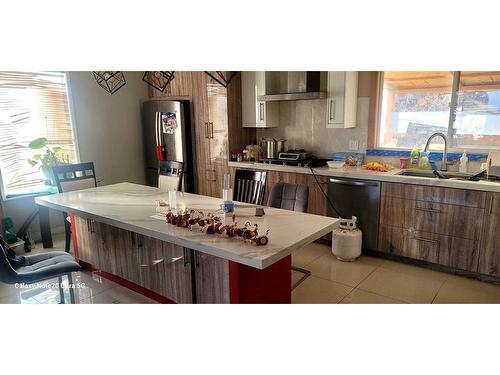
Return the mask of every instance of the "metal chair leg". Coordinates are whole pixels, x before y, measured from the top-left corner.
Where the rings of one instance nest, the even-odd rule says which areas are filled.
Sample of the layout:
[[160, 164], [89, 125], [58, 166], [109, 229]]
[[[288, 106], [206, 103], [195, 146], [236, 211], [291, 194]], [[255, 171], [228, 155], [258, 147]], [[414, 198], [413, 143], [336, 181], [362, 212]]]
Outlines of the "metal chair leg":
[[304, 281], [311, 275], [311, 271], [298, 267], [293, 266], [290, 268], [294, 271], [299, 272], [304, 274], [304, 276], [303, 276], [292, 286], [292, 290], [294, 289]]
[[63, 285], [62, 276], [58, 276], [59, 290], [60, 300], [60, 304], [65, 304], [65, 300], [64, 293]]
[[73, 283], [72, 273], [68, 273], [67, 277], [68, 277], [69, 288], [70, 296], [70, 302], [71, 304], [75, 304], [74, 286]]

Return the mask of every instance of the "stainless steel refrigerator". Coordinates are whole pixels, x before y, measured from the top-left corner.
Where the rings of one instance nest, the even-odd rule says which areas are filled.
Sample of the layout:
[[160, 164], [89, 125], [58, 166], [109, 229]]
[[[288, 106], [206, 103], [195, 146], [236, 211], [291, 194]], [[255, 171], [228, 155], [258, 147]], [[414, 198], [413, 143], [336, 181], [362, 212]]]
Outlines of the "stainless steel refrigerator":
[[145, 153], [146, 171], [146, 180], [148, 185], [157, 187], [158, 183], [159, 165], [160, 161], [167, 160], [182, 162], [184, 165], [183, 181], [182, 185], [184, 191], [190, 192], [194, 192], [193, 157], [192, 140], [189, 107], [189, 101], [179, 101], [151, 100], [143, 103], [142, 110], [144, 139], [143, 140]]

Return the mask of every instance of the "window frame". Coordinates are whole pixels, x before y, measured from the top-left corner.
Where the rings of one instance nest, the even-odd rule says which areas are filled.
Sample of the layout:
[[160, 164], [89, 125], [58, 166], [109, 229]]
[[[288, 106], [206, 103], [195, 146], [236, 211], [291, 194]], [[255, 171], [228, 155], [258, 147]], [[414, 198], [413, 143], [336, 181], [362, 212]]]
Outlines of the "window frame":
[[[65, 89], [68, 107], [69, 119], [71, 124], [72, 130], [72, 139], [74, 147], [75, 157], [75, 162], [79, 163], [81, 159], [80, 158], [80, 151], [79, 147], [77, 130], [76, 119], [74, 113], [74, 105], [70, 75], [70, 71], [57, 71], [64, 75], [66, 85]], [[45, 195], [52, 194], [44, 191], [39, 193], [32, 193], [20, 194], [12, 196], [8, 196], [4, 186], [2, 171], [0, 169], [0, 200], [5, 202], [10, 201], [14, 201], [19, 199], [23, 199], [31, 197], [41, 196]]]
[[[410, 151], [410, 148], [385, 147], [380, 145], [380, 133], [382, 118], [383, 88], [384, 86], [384, 71], [378, 72], [376, 92], [376, 122], [372, 132], [372, 140], [371, 145], [374, 149], [383, 150], [406, 151]], [[446, 135], [449, 142], [448, 145], [448, 153], [462, 153], [465, 149], [462, 147], [455, 147], [452, 141], [452, 132], [456, 117], [458, 101], [457, 102], [460, 85], [460, 81], [461, 71], [453, 71], [453, 78], [449, 113], [448, 118], [448, 125]], [[471, 148], [467, 148], [465, 152], [470, 153], [485, 154], [492, 150], [491, 149]], [[442, 149], [437, 149], [430, 146], [429, 151], [442, 152]]]

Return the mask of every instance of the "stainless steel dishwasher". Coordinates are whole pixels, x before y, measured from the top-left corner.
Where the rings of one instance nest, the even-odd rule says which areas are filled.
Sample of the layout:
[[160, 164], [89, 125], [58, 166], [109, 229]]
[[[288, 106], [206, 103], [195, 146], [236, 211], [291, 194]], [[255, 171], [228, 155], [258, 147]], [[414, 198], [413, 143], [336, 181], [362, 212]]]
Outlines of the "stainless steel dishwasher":
[[[358, 219], [358, 225], [362, 232], [362, 247], [366, 250], [378, 251], [379, 206], [381, 185], [379, 181], [362, 180], [346, 178], [330, 178], [328, 186], [328, 197], [336, 208], [344, 218], [350, 218], [355, 215]], [[327, 202], [327, 214], [331, 217], [339, 217], [333, 210]]]

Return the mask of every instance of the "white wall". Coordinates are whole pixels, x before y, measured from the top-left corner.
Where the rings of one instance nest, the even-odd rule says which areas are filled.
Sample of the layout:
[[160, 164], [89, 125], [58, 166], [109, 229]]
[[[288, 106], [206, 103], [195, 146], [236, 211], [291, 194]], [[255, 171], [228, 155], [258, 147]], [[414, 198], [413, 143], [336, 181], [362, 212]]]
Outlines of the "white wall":
[[145, 184], [145, 177], [140, 106], [142, 101], [147, 100], [148, 96], [147, 86], [142, 80], [142, 72], [125, 72], [126, 85], [112, 95], [97, 85], [90, 72], [70, 72], [69, 79], [73, 107], [72, 111], [74, 118], [81, 162], [94, 161], [97, 176], [104, 179], [102, 184], [111, 184], [125, 181]]
[[[100, 185], [110, 184], [127, 181], [141, 184], [145, 184], [144, 158], [143, 153], [141, 115], [140, 110], [141, 102], [148, 99], [148, 87], [142, 80], [142, 74], [138, 72], [125, 72], [126, 85], [114, 94], [110, 95], [97, 85], [90, 72], [69, 72], [69, 83], [72, 102], [72, 108], [73, 122], [76, 129], [77, 140], [81, 162], [91, 161], [95, 163], [97, 177], [103, 179]], [[20, 198], [14, 200], [3, 202], [4, 215], [12, 217], [17, 228], [22, 225], [27, 216], [35, 209], [34, 198]], [[59, 212], [52, 212], [51, 223], [53, 232], [63, 232], [63, 223]], [[30, 230], [34, 238], [39, 238], [38, 228], [38, 222], [34, 222]]]

